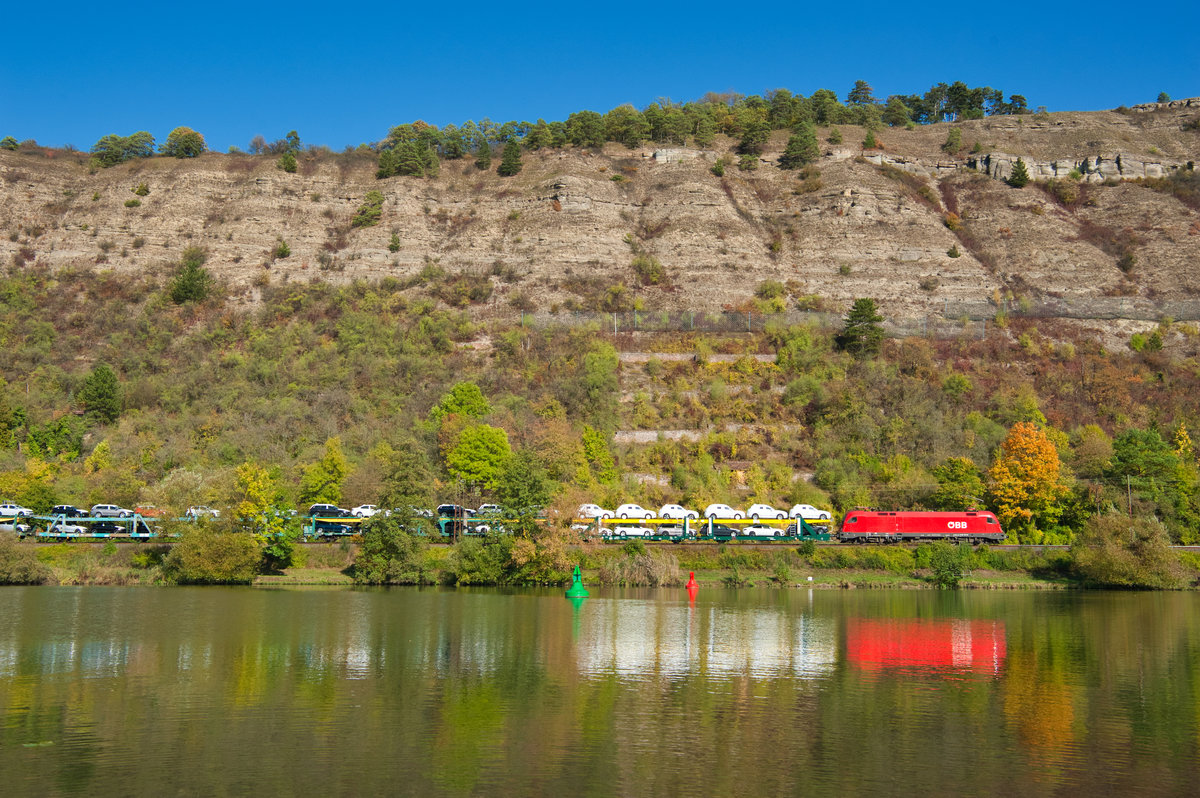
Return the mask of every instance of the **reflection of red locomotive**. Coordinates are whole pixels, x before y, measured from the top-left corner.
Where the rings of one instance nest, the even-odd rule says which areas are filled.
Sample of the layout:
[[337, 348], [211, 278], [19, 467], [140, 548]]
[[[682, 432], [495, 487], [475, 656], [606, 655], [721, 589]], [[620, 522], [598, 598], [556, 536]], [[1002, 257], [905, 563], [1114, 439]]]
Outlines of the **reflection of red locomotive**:
[[865, 670], [910, 669], [941, 671], [969, 671], [977, 673], [998, 673], [1006, 660], [1005, 626], [1002, 621], [942, 620], [887, 620], [851, 619], [847, 624], [847, 657], [849, 662]]
[[839, 539], [844, 542], [869, 542], [878, 543], [938, 539], [960, 540], [967, 542], [1003, 542], [1004, 534], [994, 513], [983, 511], [939, 512], [851, 510], [843, 519]]

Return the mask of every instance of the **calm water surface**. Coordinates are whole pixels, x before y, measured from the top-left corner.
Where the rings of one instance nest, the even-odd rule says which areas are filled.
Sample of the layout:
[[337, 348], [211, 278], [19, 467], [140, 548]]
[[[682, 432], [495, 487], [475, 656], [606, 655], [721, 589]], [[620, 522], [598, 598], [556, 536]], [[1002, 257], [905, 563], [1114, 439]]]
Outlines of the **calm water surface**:
[[0, 588], [0, 778], [6, 795], [788, 795], [1194, 795], [1200, 792], [1200, 598], [1193, 594], [1038, 593], [703, 590], [692, 602], [683, 591], [598, 591], [577, 606], [555, 591], [46, 588]]

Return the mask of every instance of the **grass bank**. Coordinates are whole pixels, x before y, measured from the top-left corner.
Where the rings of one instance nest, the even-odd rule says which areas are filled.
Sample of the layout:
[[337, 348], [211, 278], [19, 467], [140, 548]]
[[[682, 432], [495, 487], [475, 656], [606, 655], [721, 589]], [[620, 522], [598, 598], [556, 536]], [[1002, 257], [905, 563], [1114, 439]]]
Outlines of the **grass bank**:
[[[695, 545], [647, 547], [633, 541], [623, 546], [582, 545], [569, 552], [570, 560], [580, 565], [588, 585], [677, 586], [685, 584], [691, 572], [703, 587], [775, 586], [781, 588], [810, 587], [824, 589], [932, 589], [947, 584], [936, 560], [945, 547], [762, 547]], [[27, 542], [12, 543], [1, 558], [8, 563], [0, 573], [3, 582], [75, 585], [169, 585], [162, 564], [171, 547], [164, 545], [101, 543], [50, 544]], [[963, 589], [1025, 589], [1056, 590], [1087, 586], [1073, 569], [1070, 551], [1061, 550], [995, 550], [982, 546], [976, 549], [949, 548], [959, 570], [952, 581]], [[254, 577], [253, 584], [264, 586], [297, 585], [353, 585], [357, 544], [348, 542], [299, 546], [292, 567]], [[422, 554], [431, 581], [449, 583], [453, 548], [440, 546], [426, 549]], [[1186, 573], [1185, 585], [1195, 589], [1200, 572], [1195, 554], [1179, 554], [1179, 565]]]

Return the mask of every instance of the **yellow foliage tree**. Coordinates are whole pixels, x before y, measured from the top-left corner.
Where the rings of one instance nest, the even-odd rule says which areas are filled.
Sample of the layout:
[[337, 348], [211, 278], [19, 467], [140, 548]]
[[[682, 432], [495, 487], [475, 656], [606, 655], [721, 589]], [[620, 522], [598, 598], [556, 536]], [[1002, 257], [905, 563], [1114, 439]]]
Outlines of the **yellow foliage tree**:
[[1041, 542], [1045, 528], [1054, 524], [1061, 515], [1062, 510], [1057, 503], [1070, 492], [1064, 481], [1063, 467], [1056, 447], [1047, 434], [1030, 422], [1019, 422], [1012, 427], [989, 474], [993, 504], [1001, 521], [1024, 542]]

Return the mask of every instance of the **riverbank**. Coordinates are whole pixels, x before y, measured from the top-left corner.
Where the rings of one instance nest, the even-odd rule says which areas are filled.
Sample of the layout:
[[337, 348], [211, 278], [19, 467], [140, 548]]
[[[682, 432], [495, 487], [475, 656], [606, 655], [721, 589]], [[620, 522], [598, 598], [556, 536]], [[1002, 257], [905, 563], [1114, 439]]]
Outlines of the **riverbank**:
[[[992, 550], [985, 546], [972, 550], [954, 550], [957, 571], [947, 576], [932, 559], [938, 548], [820, 546], [810, 550], [789, 546], [760, 547], [695, 545], [659, 547], [584, 545], [570, 552], [570, 559], [580, 565], [587, 585], [683, 586], [691, 573], [702, 587], [756, 587], [835, 589], [933, 589], [950, 586], [978, 590], [1062, 590], [1088, 586], [1072, 571], [1070, 553], [1060, 549]], [[47, 544], [27, 541], [14, 545], [29, 569], [31, 561], [43, 569], [41, 583], [67, 585], [145, 586], [170, 584], [161, 565], [170, 548], [166, 545], [99, 543]], [[352, 586], [356, 583], [353, 565], [359, 546], [349, 541], [298, 547], [291, 567], [254, 577], [251, 584], [264, 587], [299, 586]], [[431, 547], [423, 551], [425, 582], [452, 584], [453, 547]], [[1195, 588], [1200, 577], [1193, 554], [1180, 554], [1180, 567], [1186, 571], [1185, 588]], [[9, 573], [6, 582], [35, 581], [18, 579], [20, 573]]]

